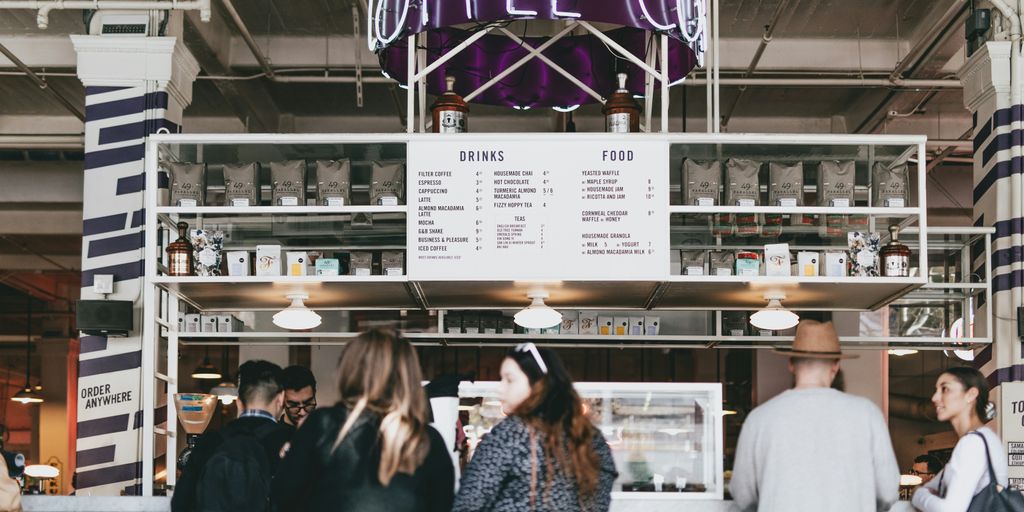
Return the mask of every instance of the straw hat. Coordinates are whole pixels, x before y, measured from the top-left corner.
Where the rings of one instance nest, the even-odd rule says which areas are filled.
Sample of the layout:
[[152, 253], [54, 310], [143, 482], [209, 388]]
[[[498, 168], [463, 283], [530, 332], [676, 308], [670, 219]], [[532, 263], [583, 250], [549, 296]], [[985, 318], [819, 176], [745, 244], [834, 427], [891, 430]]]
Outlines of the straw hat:
[[801, 320], [797, 327], [795, 337], [792, 347], [776, 347], [774, 352], [792, 357], [830, 359], [847, 359], [860, 357], [857, 355], [843, 354], [841, 350], [838, 336], [831, 322], [820, 322], [813, 320]]

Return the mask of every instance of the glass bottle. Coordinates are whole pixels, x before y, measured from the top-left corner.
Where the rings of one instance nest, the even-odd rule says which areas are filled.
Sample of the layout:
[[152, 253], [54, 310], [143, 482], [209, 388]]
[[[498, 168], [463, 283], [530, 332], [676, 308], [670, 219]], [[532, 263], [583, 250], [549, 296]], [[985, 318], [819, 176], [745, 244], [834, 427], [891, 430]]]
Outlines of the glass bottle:
[[622, 133], [639, 132], [640, 107], [626, 87], [627, 74], [620, 72], [617, 76], [619, 88], [608, 98], [602, 110], [606, 120], [606, 132], [615, 133]]
[[193, 252], [194, 248], [189, 239], [188, 232], [189, 225], [185, 222], [179, 222], [177, 226], [179, 238], [167, 246], [166, 251], [168, 258], [168, 275], [173, 276], [191, 276], [194, 272]]
[[436, 99], [431, 106], [433, 121], [432, 129], [433, 133], [466, 133], [468, 129], [468, 119], [469, 107], [463, 98], [454, 91], [455, 77], [446, 77], [446, 91]]
[[891, 239], [889, 243], [881, 249], [879, 254], [882, 265], [883, 276], [888, 277], [909, 277], [911, 251], [906, 245], [899, 242], [898, 238], [899, 226], [892, 224], [889, 228]]

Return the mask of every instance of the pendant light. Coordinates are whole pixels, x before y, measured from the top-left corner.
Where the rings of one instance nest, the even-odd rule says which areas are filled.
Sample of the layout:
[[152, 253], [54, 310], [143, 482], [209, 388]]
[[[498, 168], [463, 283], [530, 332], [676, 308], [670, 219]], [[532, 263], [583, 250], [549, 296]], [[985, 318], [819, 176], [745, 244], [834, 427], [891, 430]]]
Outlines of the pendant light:
[[532, 290], [528, 292], [527, 297], [532, 300], [531, 304], [514, 315], [514, 320], [515, 324], [530, 329], [537, 329], [553, 327], [562, 321], [562, 315], [556, 310], [544, 304], [544, 300], [550, 296], [547, 292], [540, 290]]
[[12, 396], [10, 400], [24, 404], [43, 403], [44, 399], [41, 394], [31, 387], [30, 383], [31, 377], [31, 347], [32, 325], [32, 299], [29, 295], [27, 303], [27, 320], [26, 357], [26, 374], [25, 387]]
[[273, 324], [279, 327], [290, 330], [305, 330], [312, 329], [320, 325], [322, 320], [319, 315], [305, 306], [303, 301], [309, 298], [307, 294], [290, 294], [285, 297], [293, 302], [285, 309], [277, 313], [273, 317]]
[[228, 347], [224, 346], [222, 354], [222, 373], [223, 377], [221, 383], [211, 389], [210, 394], [215, 395], [223, 405], [228, 406], [232, 404], [238, 397], [238, 389], [235, 383], [231, 381], [228, 369]]
[[201, 364], [192, 372], [191, 377], [198, 380], [212, 380], [221, 379], [222, 376], [219, 370], [211, 364], [209, 357], [209, 349], [207, 347], [205, 356]]
[[768, 302], [766, 307], [752, 314], [749, 320], [750, 324], [759, 329], [776, 331], [788, 329], [796, 326], [799, 322], [799, 316], [783, 307], [780, 301], [785, 299], [785, 294], [765, 294], [765, 298]]

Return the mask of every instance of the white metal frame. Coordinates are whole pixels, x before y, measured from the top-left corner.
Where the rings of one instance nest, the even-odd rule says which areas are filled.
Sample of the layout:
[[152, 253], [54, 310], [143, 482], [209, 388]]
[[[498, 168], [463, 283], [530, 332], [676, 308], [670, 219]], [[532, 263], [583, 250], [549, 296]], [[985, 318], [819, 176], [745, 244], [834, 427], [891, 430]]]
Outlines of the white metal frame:
[[[204, 278], [168, 278], [159, 275], [161, 256], [157, 243], [161, 218], [174, 213], [217, 214], [232, 213], [251, 214], [281, 213], [304, 214], [326, 213], [331, 214], [364, 211], [383, 212], [382, 207], [303, 207], [260, 207], [238, 208], [204, 207], [188, 209], [160, 206], [157, 184], [158, 152], [163, 144], [284, 144], [395, 143], [430, 140], [438, 135], [406, 133], [402, 134], [159, 134], [148, 137], [145, 161], [146, 201], [145, 258], [142, 365], [143, 446], [142, 453], [143, 495], [152, 495], [155, 434], [164, 435], [167, 446], [167, 483], [174, 485], [176, 420], [173, 408], [173, 394], [178, 391], [177, 350], [181, 335], [177, 330], [178, 302], [187, 299], [164, 287], [167, 282], [196, 280], [201, 283]], [[519, 139], [563, 137], [568, 140], [620, 141], [624, 138], [640, 137], [667, 143], [748, 144], [791, 145], [795, 144], [882, 145], [916, 145], [918, 149], [918, 207], [898, 209], [854, 208], [842, 213], [879, 213], [917, 217], [920, 224], [918, 236], [920, 268], [927, 268], [927, 251], [926, 198], [923, 161], [925, 140], [924, 136], [878, 135], [705, 134], [700, 133], [628, 135], [596, 133], [592, 134], [559, 134], [515, 135]], [[166, 429], [155, 429], [154, 420], [158, 382], [167, 386], [168, 416]], [[702, 213], [729, 212], [731, 207], [700, 207], [680, 206], [669, 208], [669, 212]], [[481, 141], [507, 141], [510, 134], [465, 134], [458, 137], [466, 142]], [[167, 336], [167, 376], [157, 373], [161, 333]], [[762, 213], [811, 213], [820, 211], [814, 207], [803, 208], [761, 207], [756, 210]], [[660, 344], [644, 345], [648, 348], [678, 346], [672, 342], [697, 341], [683, 335], [656, 339]], [[456, 344], [480, 344], [482, 340], [470, 335], [440, 337]], [[316, 334], [318, 338], [339, 340], [328, 343], [339, 343], [352, 333]], [[550, 346], [573, 338], [517, 337], [550, 341]], [[427, 335], [410, 334], [410, 338], [420, 342], [437, 341]], [[274, 282], [301, 279], [323, 282], [325, 278], [272, 278]], [[407, 277], [377, 277], [372, 282], [385, 280], [408, 281]], [[919, 282], [912, 279], [907, 282], [909, 288], [926, 284], [922, 276]], [[745, 342], [749, 340], [720, 337], [717, 341]], [[406, 207], [394, 207], [387, 210], [396, 213], [406, 212]], [[630, 339], [620, 338], [619, 346], [627, 347]], [[712, 347], [708, 336], [699, 336], [700, 340]], [[666, 276], [665, 282], [675, 281], [677, 277]], [[569, 343], [573, 346], [587, 346], [587, 343]], [[666, 56], [667, 46], [663, 46], [662, 57]], [[599, 343], [605, 348], [615, 344]], [[826, 209], [820, 213], [835, 213]]]
[[[618, 501], [627, 501], [634, 499], [665, 501], [722, 500], [724, 496], [724, 432], [722, 403], [723, 397], [723, 388], [721, 383], [665, 383], [577, 382], [574, 386], [582, 398], [599, 397], [609, 401], [614, 398], [616, 392], [657, 394], [668, 395], [675, 393], [683, 394], [706, 393], [709, 401], [708, 408], [711, 412], [711, 429], [705, 429], [705, 446], [714, 446], [711, 468], [705, 463], [704, 482], [714, 482], [715, 490], [701, 493], [668, 493], [612, 492], [612, 499]], [[459, 398], [488, 398], [497, 397], [498, 382], [462, 382], [459, 386]]]

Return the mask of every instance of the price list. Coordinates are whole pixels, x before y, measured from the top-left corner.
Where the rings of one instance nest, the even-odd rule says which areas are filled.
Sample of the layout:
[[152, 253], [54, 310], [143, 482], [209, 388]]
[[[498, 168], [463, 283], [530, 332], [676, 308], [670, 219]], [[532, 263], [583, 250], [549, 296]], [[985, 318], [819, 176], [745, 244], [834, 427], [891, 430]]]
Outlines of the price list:
[[509, 280], [548, 279], [598, 279], [614, 276], [620, 279], [659, 279], [668, 274], [668, 178], [667, 147], [659, 142], [610, 143], [606, 140], [477, 142], [458, 137], [451, 141], [410, 142], [408, 174], [409, 199], [408, 260], [410, 278], [419, 280], [480, 279]]

